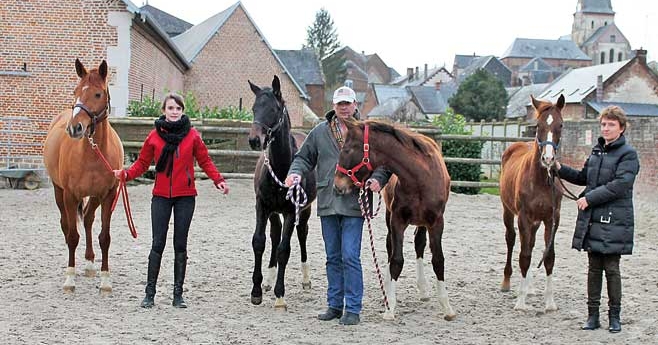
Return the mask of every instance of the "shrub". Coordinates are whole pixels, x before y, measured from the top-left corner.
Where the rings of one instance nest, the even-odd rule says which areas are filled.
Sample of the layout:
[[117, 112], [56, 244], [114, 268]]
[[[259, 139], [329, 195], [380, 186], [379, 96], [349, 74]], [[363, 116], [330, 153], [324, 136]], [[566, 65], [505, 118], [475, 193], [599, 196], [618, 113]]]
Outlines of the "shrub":
[[[441, 141], [443, 155], [447, 157], [480, 158], [482, 148], [484, 141], [448, 140]], [[469, 135], [473, 133], [466, 129], [466, 120], [462, 115], [456, 114], [452, 109], [448, 109], [446, 113], [434, 119], [433, 124], [441, 129], [442, 134], [450, 134]], [[479, 181], [481, 169], [480, 164], [457, 163], [446, 163], [448, 171], [453, 181]], [[452, 192], [467, 194], [479, 194], [480, 188], [476, 187], [451, 187]]]
[[[253, 115], [250, 110], [240, 109], [234, 106], [229, 106], [224, 108], [214, 107], [211, 108], [206, 106], [202, 107], [199, 106], [195, 96], [192, 92], [187, 92], [184, 97], [185, 107], [185, 114], [192, 119], [212, 118], [215, 119], [225, 119], [247, 121], [253, 121]], [[134, 117], [159, 117], [161, 114], [161, 103], [147, 96], [141, 102], [134, 100], [129, 102], [128, 111], [129, 116]]]

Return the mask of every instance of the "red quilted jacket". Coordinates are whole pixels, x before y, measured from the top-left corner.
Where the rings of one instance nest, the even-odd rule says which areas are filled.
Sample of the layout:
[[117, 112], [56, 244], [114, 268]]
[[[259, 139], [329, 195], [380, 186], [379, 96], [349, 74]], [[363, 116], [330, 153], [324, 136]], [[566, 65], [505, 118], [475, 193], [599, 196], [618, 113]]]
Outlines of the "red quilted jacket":
[[[224, 180], [212, 161], [208, 153], [208, 150], [196, 129], [191, 128], [188, 134], [180, 143], [174, 155], [173, 170], [171, 177], [167, 177], [165, 172], [157, 172], [152, 195], [170, 198], [182, 196], [196, 196], [197, 192], [195, 187], [194, 170], [194, 161], [195, 157], [199, 165], [210, 179], [216, 184]], [[140, 176], [147, 171], [152, 162], [160, 157], [161, 152], [165, 145], [165, 141], [158, 135], [154, 128], [149, 134], [144, 142], [138, 158], [127, 170], [127, 180], [131, 180]]]

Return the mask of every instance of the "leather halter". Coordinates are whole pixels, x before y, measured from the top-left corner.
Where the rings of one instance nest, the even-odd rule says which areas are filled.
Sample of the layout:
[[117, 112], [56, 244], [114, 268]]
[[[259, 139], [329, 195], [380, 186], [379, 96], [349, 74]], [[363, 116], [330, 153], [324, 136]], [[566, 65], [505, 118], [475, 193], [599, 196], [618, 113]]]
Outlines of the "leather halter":
[[77, 103], [72, 106], [72, 110], [79, 108], [85, 111], [92, 121], [89, 127], [89, 132], [88, 136], [91, 137], [94, 133], [96, 124], [97, 124], [104, 120], [109, 116], [110, 110], [110, 95], [109, 90], [106, 90], [107, 100], [106, 107], [101, 110], [101, 111], [97, 113], [92, 111], [86, 106], [82, 103]]
[[559, 148], [559, 143], [557, 144], [552, 141], [541, 141], [537, 138], [536, 137], [536, 141], [540, 149], [540, 151], [544, 147], [548, 145], [552, 146], [555, 150], [556, 152]]
[[369, 126], [365, 124], [364, 129], [363, 159], [359, 163], [350, 169], [346, 169], [338, 163], [336, 166], [336, 170], [348, 176], [358, 188], [364, 185], [365, 179], [361, 181], [358, 180], [355, 175], [361, 168], [365, 166], [370, 172], [374, 170], [370, 162], [369, 157]]
[[278, 121], [271, 127], [263, 123], [258, 121], [255, 119], [253, 120], [253, 124], [259, 125], [261, 127], [266, 131], [266, 136], [265, 140], [268, 144], [268, 147], [270, 142], [275, 140], [274, 139], [272, 135], [274, 133], [283, 125], [284, 119], [288, 114], [287, 107], [286, 109], [285, 104], [281, 110], [281, 116], [280, 116]]

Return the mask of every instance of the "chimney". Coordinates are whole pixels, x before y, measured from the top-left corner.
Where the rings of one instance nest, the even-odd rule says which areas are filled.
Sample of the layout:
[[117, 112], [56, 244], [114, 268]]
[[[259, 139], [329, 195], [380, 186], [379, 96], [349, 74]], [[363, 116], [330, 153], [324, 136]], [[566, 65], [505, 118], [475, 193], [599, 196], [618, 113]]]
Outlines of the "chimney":
[[441, 82], [440, 80], [436, 82], [435, 85], [435, 90], [438, 90], [436, 91], [440, 90], [441, 86]]
[[419, 77], [419, 68], [417, 65], [415, 68], [415, 79], [418, 79]]
[[407, 78], [408, 80], [412, 80], [413, 78], [413, 68], [411, 67], [409, 68], [407, 68]]
[[597, 102], [601, 102], [603, 97], [603, 79], [602, 75], [598, 75], [597, 77], [596, 92], [596, 100]]
[[642, 49], [642, 47], [639, 49], [635, 50], [636, 56], [638, 60], [638, 62], [642, 65], [646, 65], [647, 63], [646, 59], [647, 55], [647, 50]]
[[428, 77], [428, 64], [424, 64], [424, 79], [425, 81]]

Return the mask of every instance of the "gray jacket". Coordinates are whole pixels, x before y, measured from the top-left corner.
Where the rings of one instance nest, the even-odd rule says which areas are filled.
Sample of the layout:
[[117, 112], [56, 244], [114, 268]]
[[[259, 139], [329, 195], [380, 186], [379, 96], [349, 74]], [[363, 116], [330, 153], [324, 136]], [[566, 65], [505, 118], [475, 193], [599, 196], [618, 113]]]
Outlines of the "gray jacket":
[[[301, 175], [316, 168], [317, 176], [317, 216], [341, 215], [361, 218], [362, 214], [358, 201], [359, 188], [354, 188], [351, 194], [338, 195], [333, 187], [333, 181], [340, 151], [329, 126], [329, 121], [336, 113], [332, 110], [326, 114], [327, 120], [319, 124], [310, 131], [304, 142], [295, 156], [288, 173], [293, 173]], [[385, 169], [380, 167], [374, 171], [372, 175], [383, 187], [392, 174]]]
[[634, 180], [639, 170], [639, 162], [637, 152], [627, 143], [623, 134], [618, 140], [606, 146], [603, 138], [599, 138], [598, 143], [593, 149], [583, 169], [579, 171], [563, 165], [559, 171], [560, 177], [574, 184], [587, 186], [581, 195], [587, 199], [588, 207], [584, 210], [579, 210], [572, 245], [574, 249], [603, 254], [631, 254], [633, 247], [634, 228], [633, 189]]

